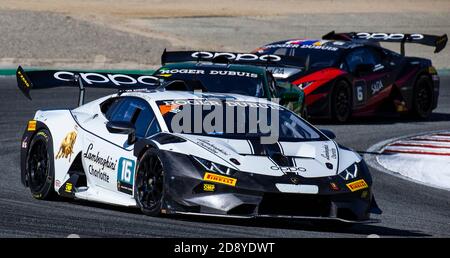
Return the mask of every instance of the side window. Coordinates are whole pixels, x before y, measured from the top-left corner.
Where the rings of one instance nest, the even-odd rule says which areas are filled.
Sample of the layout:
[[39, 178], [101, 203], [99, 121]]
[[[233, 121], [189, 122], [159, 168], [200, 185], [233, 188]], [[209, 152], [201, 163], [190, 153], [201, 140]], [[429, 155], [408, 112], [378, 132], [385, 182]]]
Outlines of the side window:
[[347, 66], [350, 72], [354, 72], [356, 68], [359, 64], [370, 64], [374, 66], [375, 67], [376, 65], [381, 63], [381, 58], [379, 53], [374, 50], [367, 48], [358, 48], [347, 55], [345, 59]]
[[117, 121], [125, 121], [134, 123], [136, 130], [136, 137], [144, 137], [146, 134], [149, 127], [150, 123], [154, 120], [155, 116], [152, 109], [146, 101], [142, 99], [134, 97], [125, 97], [121, 102], [112, 115], [110, 120]]
[[145, 135], [145, 137], [148, 137], [153, 135], [161, 131], [159, 127], [158, 122], [157, 123], [156, 117], [154, 117], [150, 124], [150, 126], [149, 126], [147, 131]]
[[289, 50], [291, 49], [285, 48], [280, 48], [276, 49], [273, 53], [274, 55], [278, 55], [287, 56], [289, 54]]
[[100, 108], [102, 112], [109, 121], [112, 115], [117, 109], [120, 105], [124, 98], [119, 97], [115, 97], [106, 100], [100, 104]]

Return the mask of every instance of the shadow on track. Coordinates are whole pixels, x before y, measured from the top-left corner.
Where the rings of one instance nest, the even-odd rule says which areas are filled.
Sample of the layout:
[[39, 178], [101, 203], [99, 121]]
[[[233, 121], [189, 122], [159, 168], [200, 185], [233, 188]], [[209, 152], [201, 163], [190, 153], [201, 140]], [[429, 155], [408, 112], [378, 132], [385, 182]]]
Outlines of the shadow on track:
[[[326, 228], [326, 227], [314, 225], [310, 222], [306, 220], [269, 219], [265, 218], [249, 219], [243, 219], [227, 218], [185, 215], [165, 215], [158, 218], [171, 219], [178, 221], [184, 221], [194, 223], [202, 223], [222, 225], [229, 225], [252, 228], [266, 228], [281, 229], [296, 230], [316, 232], [324, 232], [343, 233], [361, 235], [365, 236], [373, 234], [390, 237], [394, 236], [401, 237], [426, 237], [432, 235], [425, 234], [418, 231], [404, 230], [386, 227], [375, 224], [356, 224], [351, 227], [343, 229]], [[142, 215], [142, 219], [147, 218], [136, 208], [129, 208], [85, 201], [83, 200], [66, 200], [72, 205], [78, 205], [127, 213], [129, 214]]]
[[238, 219], [210, 217], [190, 216], [176, 216], [177, 219], [193, 222], [220, 224], [225, 224], [248, 227], [258, 227], [280, 229], [298, 230], [316, 232], [323, 232], [344, 233], [362, 235], [366, 236], [373, 234], [390, 237], [394, 236], [399, 237], [426, 237], [431, 235], [423, 233], [419, 231], [414, 231], [391, 228], [374, 224], [356, 224], [350, 227], [343, 229], [335, 229], [320, 227], [311, 223], [312, 222], [297, 220], [275, 219]]

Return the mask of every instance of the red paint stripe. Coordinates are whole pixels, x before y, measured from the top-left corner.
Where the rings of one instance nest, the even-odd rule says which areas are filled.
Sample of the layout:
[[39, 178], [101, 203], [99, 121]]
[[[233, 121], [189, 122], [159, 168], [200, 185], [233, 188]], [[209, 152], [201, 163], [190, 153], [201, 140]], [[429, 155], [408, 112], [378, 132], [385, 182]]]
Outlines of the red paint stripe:
[[422, 144], [406, 143], [395, 143], [388, 146], [397, 146], [414, 147], [432, 148], [439, 148], [450, 149], [450, 146], [442, 146], [426, 144]]
[[446, 156], [450, 156], [450, 153], [445, 153], [427, 152], [416, 151], [404, 150], [384, 150], [383, 153], [399, 153], [416, 154], [429, 155]]
[[439, 134], [434, 134], [438, 136], [443, 136], [450, 137], [450, 133], [437, 133]]
[[450, 142], [450, 139], [446, 140], [445, 139], [429, 138], [412, 138], [409, 140], [423, 141], [438, 142]]

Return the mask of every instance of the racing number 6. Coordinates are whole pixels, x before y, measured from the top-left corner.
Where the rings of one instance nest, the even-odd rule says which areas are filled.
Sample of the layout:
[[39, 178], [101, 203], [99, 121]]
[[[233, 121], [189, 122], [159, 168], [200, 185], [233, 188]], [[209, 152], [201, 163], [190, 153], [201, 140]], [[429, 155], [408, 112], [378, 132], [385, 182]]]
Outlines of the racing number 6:
[[359, 86], [356, 88], [357, 94], [357, 99], [359, 102], [363, 101], [364, 97], [363, 90], [361, 86]]

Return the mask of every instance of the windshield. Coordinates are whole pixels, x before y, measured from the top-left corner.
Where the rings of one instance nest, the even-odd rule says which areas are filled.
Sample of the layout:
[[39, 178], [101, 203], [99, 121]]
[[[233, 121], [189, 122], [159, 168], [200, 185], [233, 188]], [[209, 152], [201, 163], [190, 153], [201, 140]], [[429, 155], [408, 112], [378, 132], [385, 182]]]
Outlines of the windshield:
[[161, 78], [165, 81], [182, 80], [189, 84], [195, 85], [197, 81], [201, 82], [208, 92], [232, 93], [258, 97], [265, 97], [264, 88], [264, 78], [260, 74], [241, 71], [236, 71], [225, 69], [221, 70], [220, 68], [216, 69], [200, 68], [202, 69], [174, 69], [162, 68], [156, 72], [155, 75]]
[[170, 132], [191, 134], [229, 138], [242, 139], [266, 137], [275, 137], [277, 141], [301, 141], [322, 140], [326, 139], [319, 131], [308, 124], [292, 112], [278, 105], [259, 102], [250, 102], [231, 99], [190, 99], [157, 101], [156, 103]]
[[326, 41], [312, 40], [295, 40], [277, 44], [273, 44], [267, 45], [256, 50], [257, 54], [270, 54], [286, 56], [291, 56], [298, 60], [298, 65], [303, 68], [308, 67], [308, 69], [313, 68], [323, 68], [333, 66], [337, 63], [341, 52], [337, 46], [333, 46], [333, 44], [340, 44], [334, 42], [330, 44], [331, 42]]

